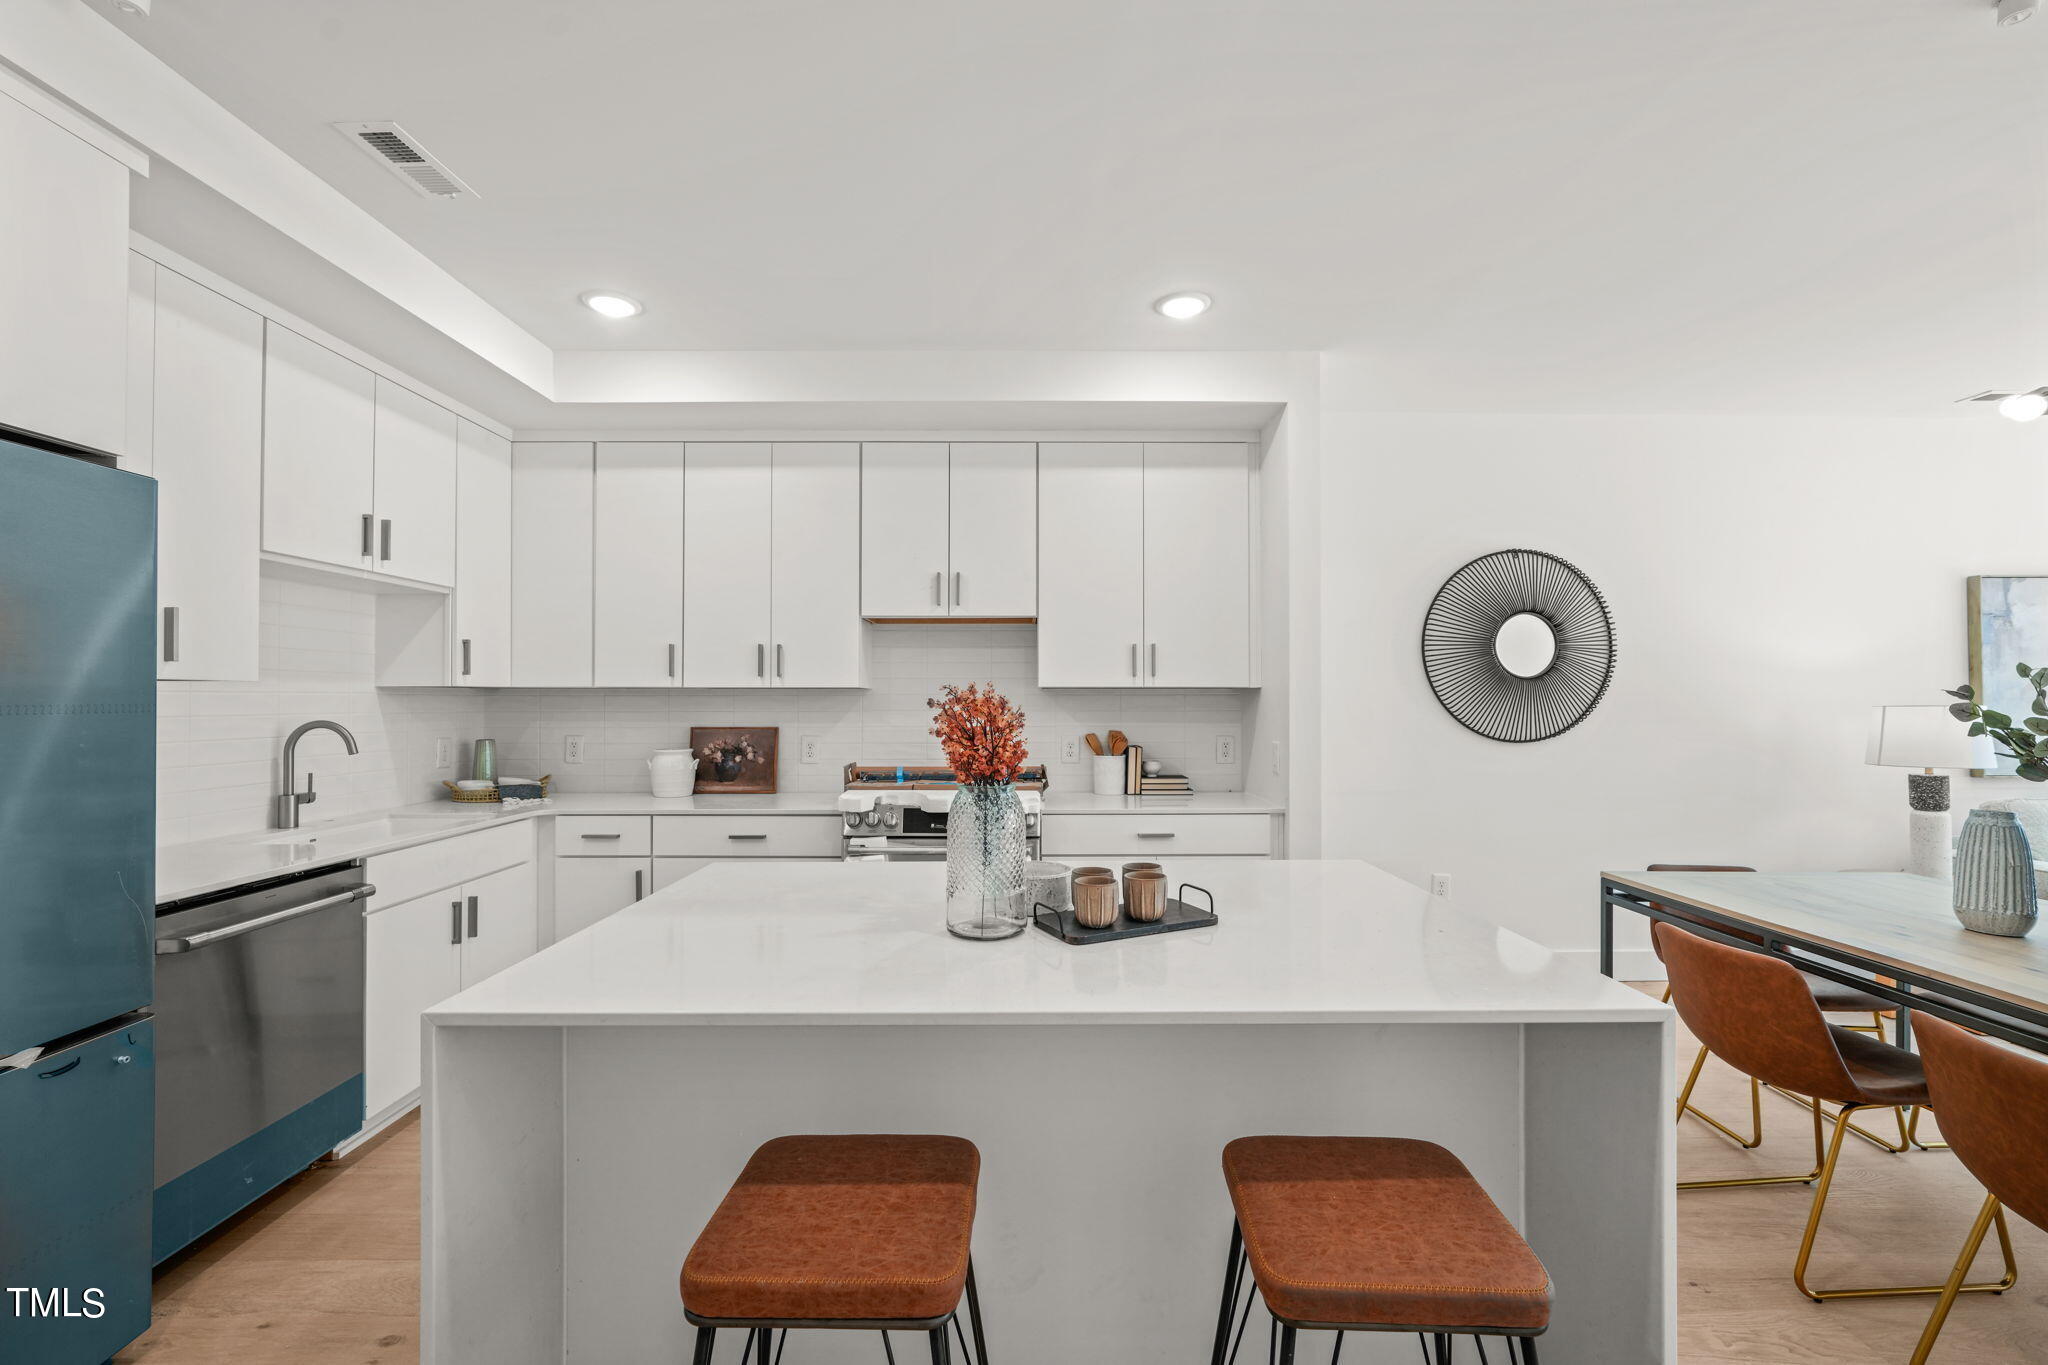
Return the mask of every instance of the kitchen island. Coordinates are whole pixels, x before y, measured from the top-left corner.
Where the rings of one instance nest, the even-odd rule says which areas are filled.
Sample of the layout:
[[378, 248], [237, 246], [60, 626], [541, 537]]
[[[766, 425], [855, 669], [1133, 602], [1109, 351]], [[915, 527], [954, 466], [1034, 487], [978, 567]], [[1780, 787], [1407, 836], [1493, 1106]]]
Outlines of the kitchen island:
[[[1384, 1134], [1432, 1138], [1458, 1153], [1527, 1236], [1553, 1275], [1555, 1307], [1544, 1356], [1586, 1365], [1653, 1365], [1673, 1359], [1675, 1274], [1669, 1008], [1364, 863], [1244, 860], [1200, 865], [1222, 922], [1211, 928], [1076, 949], [1035, 930], [997, 944], [953, 940], [944, 930], [939, 865], [756, 863], [709, 867], [446, 1002], [426, 1015], [423, 1359], [441, 1364], [688, 1359], [676, 1274], [691, 1242], [754, 1146], [781, 1133], [897, 1131], [967, 1136], [984, 1156], [974, 1253], [992, 1354], [1002, 1363], [1206, 1360], [1231, 1218], [1218, 1161], [1229, 1138], [1252, 1133]], [[870, 1334], [808, 1332], [790, 1342], [805, 1364], [880, 1359]], [[1412, 1361], [1414, 1338], [1351, 1335], [1345, 1361]]]

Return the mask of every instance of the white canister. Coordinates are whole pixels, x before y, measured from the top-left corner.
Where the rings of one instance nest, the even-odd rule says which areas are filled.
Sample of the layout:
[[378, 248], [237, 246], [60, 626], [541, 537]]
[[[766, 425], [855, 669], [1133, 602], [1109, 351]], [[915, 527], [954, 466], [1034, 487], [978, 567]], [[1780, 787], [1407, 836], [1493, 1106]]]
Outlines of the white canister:
[[1126, 794], [1126, 779], [1127, 761], [1123, 755], [1093, 756], [1092, 761], [1092, 792], [1099, 795], [1117, 795]]
[[692, 795], [698, 759], [687, 749], [656, 750], [646, 764], [650, 774], [651, 794], [656, 797], [684, 797]]

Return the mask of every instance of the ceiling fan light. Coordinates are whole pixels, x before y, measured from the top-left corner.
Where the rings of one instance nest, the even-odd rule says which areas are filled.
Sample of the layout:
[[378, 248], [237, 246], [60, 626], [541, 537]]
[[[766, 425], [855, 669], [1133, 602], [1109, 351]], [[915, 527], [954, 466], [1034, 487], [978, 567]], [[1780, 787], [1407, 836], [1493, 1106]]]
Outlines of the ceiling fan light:
[[2048, 396], [2038, 391], [2028, 391], [2007, 396], [1998, 402], [1997, 409], [2000, 415], [2017, 422], [2029, 422], [2048, 414]]

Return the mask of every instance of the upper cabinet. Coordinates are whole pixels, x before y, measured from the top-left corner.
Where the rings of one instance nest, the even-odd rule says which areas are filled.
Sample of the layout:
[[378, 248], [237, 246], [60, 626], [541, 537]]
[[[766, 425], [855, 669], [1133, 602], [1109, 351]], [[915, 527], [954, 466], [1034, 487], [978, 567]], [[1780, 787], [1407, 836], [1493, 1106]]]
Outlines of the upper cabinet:
[[593, 577], [593, 680], [597, 686], [672, 687], [680, 686], [683, 642], [685, 447], [680, 443], [644, 442], [597, 443], [595, 454]]
[[1251, 532], [1253, 517], [1249, 452], [1243, 443], [1043, 443], [1039, 449], [1039, 680], [1043, 687], [1244, 687], [1252, 685]]
[[592, 685], [593, 537], [593, 444], [586, 442], [515, 443], [511, 495], [512, 592], [511, 685], [519, 687], [575, 687]]
[[0, 384], [0, 426], [110, 454], [123, 454], [128, 435], [126, 407], [129, 300], [129, 167], [0, 89], [0, 187], [4, 187], [6, 210], [0, 213]]
[[1025, 442], [868, 442], [862, 448], [861, 495], [861, 614], [872, 620], [1030, 620], [1037, 612], [1037, 529], [1036, 446]]
[[460, 423], [456, 464], [456, 558], [454, 604], [454, 682], [464, 686], [499, 687], [511, 684], [511, 600], [512, 442], [465, 419]]
[[369, 568], [375, 551], [373, 489], [376, 424], [376, 378], [369, 370], [269, 320], [265, 330], [262, 544], [267, 552], [348, 568]]
[[135, 276], [138, 296], [149, 287], [149, 364], [134, 371], [131, 414], [137, 444], [146, 450], [158, 485], [159, 678], [254, 681], [258, 678], [259, 565], [262, 471], [263, 322], [257, 313], [138, 255]]
[[692, 442], [685, 452], [682, 682], [690, 687], [865, 687], [866, 654], [858, 572], [848, 572], [860, 563], [861, 447], [848, 442]]
[[459, 420], [443, 408], [272, 321], [265, 324], [263, 546], [267, 552], [339, 567], [363, 569], [439, 586], [452, 584], [455, 564], [455, 473]]

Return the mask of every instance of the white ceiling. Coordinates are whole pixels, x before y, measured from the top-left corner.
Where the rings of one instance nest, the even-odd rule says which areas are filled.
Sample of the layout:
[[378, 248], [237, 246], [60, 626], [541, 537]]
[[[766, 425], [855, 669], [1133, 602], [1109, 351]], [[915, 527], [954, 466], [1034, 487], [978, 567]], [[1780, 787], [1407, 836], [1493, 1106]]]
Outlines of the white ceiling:
[[[508, 0], [157, 0], [148, 20], [91, 0], [120, 27], [556, 349], [1340, 349], [1355, 352], [1375, 407], [1931, 410], [1983, 387], [2048, 382], [2048, 20], [2001, 32], [1986, 0], [1036, 0], [1028, 4]], [[396, 119], [483, 196], [459, 204], [423, 200], [326, 125]], [[1212, 292], [1217, 309], [1194, 325], [1159, 320], [1146, 304], [1182, 285]], [[642, 298], [645, 317], [607, 324], [575, 302], [595, 286]]]

